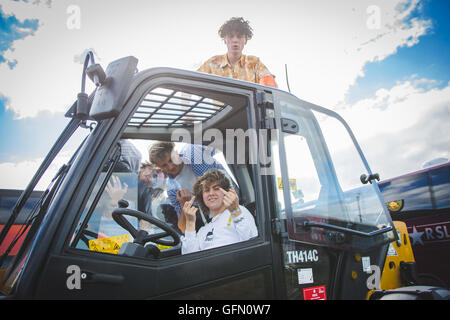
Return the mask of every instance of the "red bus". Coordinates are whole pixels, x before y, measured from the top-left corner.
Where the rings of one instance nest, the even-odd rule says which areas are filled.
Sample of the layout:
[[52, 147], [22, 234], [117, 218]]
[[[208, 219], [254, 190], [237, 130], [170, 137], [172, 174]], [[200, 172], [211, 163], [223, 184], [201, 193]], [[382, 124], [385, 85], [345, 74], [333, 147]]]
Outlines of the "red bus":
[[[25, 222], [29, 216], [33, 214], [33, 208], [38, 205], [38, 201], [42, 194], [40, 191], [33, 191], [25, 204], [23, 209], [15, 221], [15, 224], [12, 226], [5, 239], [0, 245], [0, 257], [8, 250], [8, 257], [14, 256], [20, 247], [29, 229]], [[8, 220], [15, 205], [23, 191], [24, 190], [4, 189], [0, 189], [0, 233]], [[15, 243], [11, 248], [10, 246], [14, 241]]]
[[394, 221], [404, 221], [407, 225], [419, 275], [430, 280], [434, 280], [436, 285], [450, 287], [450, 275], [448, 271], [450, 266], [450, 162], [379, 182], [379, 187]]

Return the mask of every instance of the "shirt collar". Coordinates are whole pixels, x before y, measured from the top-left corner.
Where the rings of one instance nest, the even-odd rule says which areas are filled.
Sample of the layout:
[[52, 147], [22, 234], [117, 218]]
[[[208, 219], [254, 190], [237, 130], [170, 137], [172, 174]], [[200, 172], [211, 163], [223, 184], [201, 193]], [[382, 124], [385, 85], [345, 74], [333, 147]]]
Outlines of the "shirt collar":
[[[228, 54], [224, 54], [222, 57], [220, 65], [221, 68], [225, 68], [227, 65], [231, 67], [231, 65], [228, 60], [227, 55]], [[242, 55], [240, 60], [239, 62], [241, 67], [243, 67], [245, 65], [246, 61], [246, 55]]]

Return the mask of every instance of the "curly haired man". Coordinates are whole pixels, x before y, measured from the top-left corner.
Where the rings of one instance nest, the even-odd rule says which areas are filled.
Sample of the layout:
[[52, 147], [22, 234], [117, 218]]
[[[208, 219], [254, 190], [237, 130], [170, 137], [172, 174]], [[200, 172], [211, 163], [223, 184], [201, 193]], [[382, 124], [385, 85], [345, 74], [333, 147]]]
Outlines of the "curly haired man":
[[216, 55], [206, 61], [197, 71], [258, 83], [269, 86], [276, 87], [275, 77], [261, 61], [258, 57], [249, 55], [243, 55], [243, 50], [248, 41], [253, 37], [253, 31], [248, 22], [241, 17], [233, 17], [224, 23], [220, 28], [218, 33], [223, 40], [227, 47], [227, 53], [223, 55]]
[[[194, 196], [182, 206], [183, 214], [186, 218], [186, 227], [185, 234], [182, 238], [182, 254], [185, 254], [227, 245], [248, 240], [258, 235], [258, 233], [254, 219], [251, 213], [244, 207], [239, 205], [238, 194], [234, 191], [228, 178], [219, 170], [214, 169], [207, 172], [202, 176], [197, 179], [194, 185]], [[196, 232], [195, 225], [197, 208], [192, 205], [195, 199], [201, 208], [205, 213], [209, 213], [212, 218], [211, 222], [202, 227]]]

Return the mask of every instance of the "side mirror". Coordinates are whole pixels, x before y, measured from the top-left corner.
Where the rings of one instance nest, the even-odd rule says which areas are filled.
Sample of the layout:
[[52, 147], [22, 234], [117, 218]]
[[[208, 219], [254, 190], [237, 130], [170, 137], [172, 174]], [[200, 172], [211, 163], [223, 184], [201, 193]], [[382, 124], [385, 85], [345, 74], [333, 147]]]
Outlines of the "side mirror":
[[360, 181], [364, 184], [368, 184], [366, 183], [370, 182], [368, 183], [372, 184], [372, 180], [376, 180], [379, 181], [380, 179], [379, 174], [377, 173], [373, 174], [370, 174], [368, 177], [366, 174], [362, 174], [360, 177]]
[[136, 70], [138, 59], [132, 56], [125, 57], [110, 63], [103, 74], [94, 73], [92, 77], [99, 81], [97, 83], [100, 85], [98, 86], [90, 109], [89, 116], [97, 121], [100, 120], [115, 117], [122, 111], [124, 99], [127, 93]]

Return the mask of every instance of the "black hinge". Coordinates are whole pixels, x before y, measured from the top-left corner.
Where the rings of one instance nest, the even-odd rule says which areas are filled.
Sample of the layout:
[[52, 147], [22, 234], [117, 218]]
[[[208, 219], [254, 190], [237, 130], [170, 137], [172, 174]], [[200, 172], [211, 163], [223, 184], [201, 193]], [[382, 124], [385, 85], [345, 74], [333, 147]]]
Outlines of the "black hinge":
[[[275, 129], [276, 127], [275, 122], [275, 118], [273, 117], [268, 116], [268, 112], [267, 107], [270, 105], [273, 105], [272, 96], [266, 92], [264, 91], [257, 91], [256, 94], [256, 102], [257, 106], [261, 108], [261, 114], [263, 118], [261, 120], [261, 124], [260, 124], [262, 128], [271, 129]], [[271, 106], [271, 110], [273, 114], [273, 111], [272, 106]]]
[[297, 122], [293, 120], [285, 118], [281, 118], [281, 130], [284, 132], [288, 133], [295, 134], [299, 132], [299, 126]]
[[256, 104], [258, 105], [262, 105], [266, 103], [267, 102], [266, 98], [267, 94], [263, 91], [257, 91], [256, 94]]
[[267, 106], [267, 104], [273, 104], [273, 97], [271, 93], [270, 92], [262, 91], [257, 91], [256, 94], [256, 104], [259, 106]]

